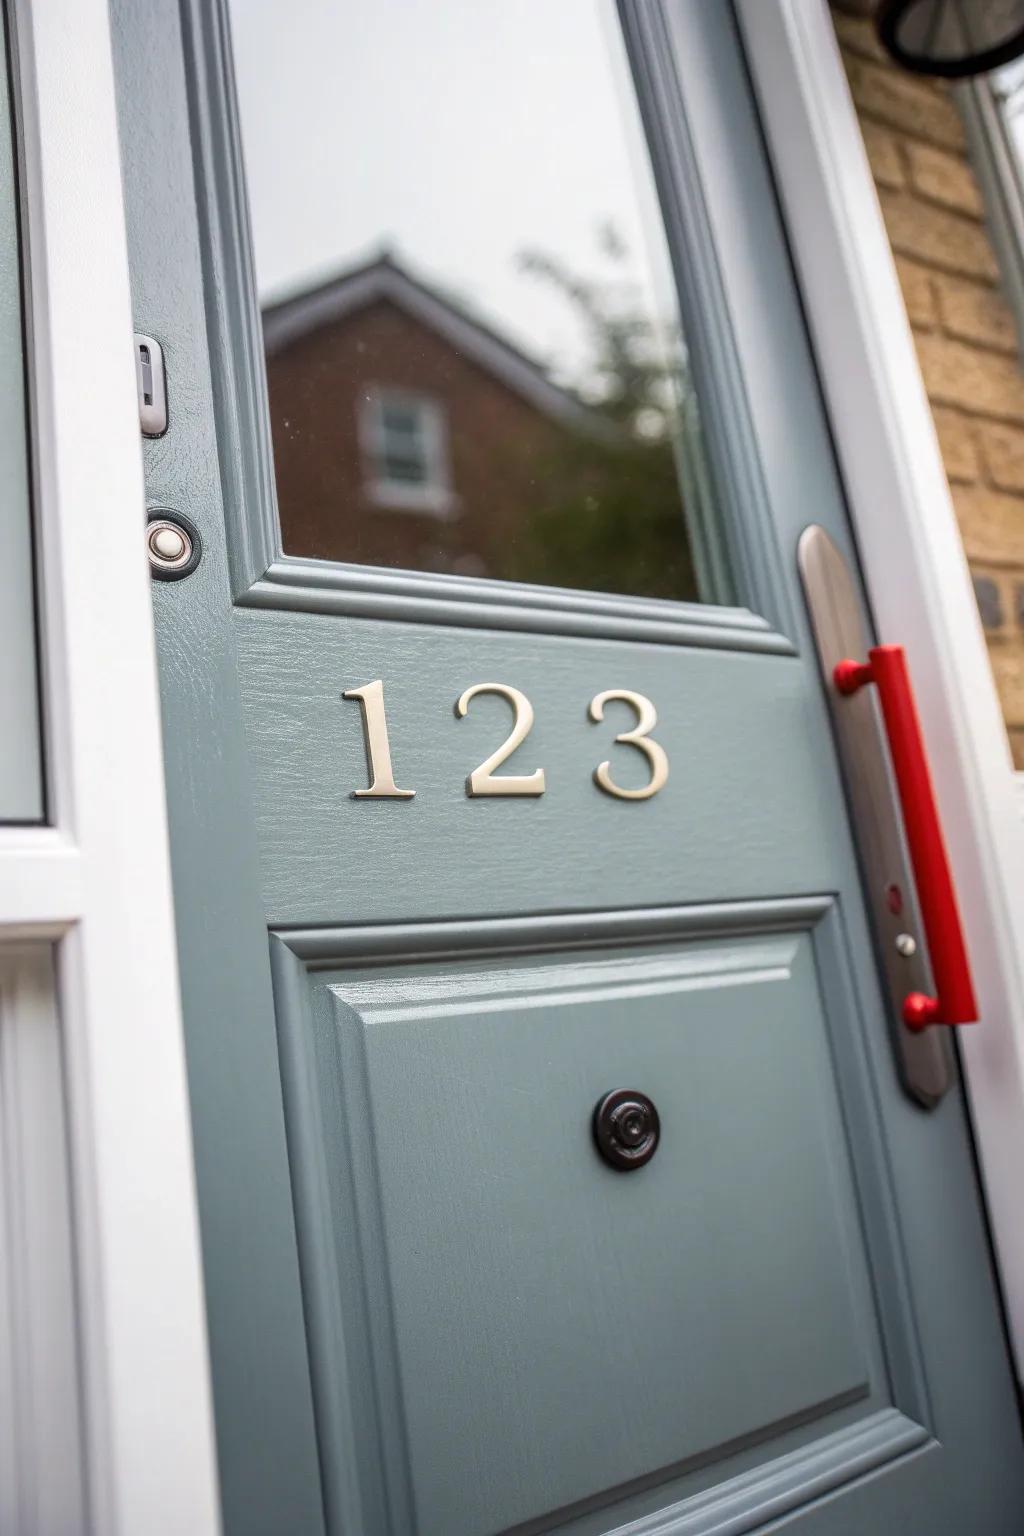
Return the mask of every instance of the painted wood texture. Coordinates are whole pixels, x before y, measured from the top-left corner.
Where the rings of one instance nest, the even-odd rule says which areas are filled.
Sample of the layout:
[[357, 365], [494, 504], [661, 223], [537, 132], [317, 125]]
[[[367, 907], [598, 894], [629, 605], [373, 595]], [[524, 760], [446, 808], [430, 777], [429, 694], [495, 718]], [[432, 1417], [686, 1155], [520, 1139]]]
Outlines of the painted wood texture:
[[[863, 1367], [849, 1400], [818, 1405], [514, 1529], [558, 1529], [574, 1536], [629, 1530], [631, 1536], [758, 1530], [769, 1513], [825, 1534], [893, 1518], [893, 1528], [955, 1533], [965, 1518], [990, 1520], [996, 1532], [1015, 1495], [1003, 1486], [990, 1490], [967, 1470], [980, 1458], [1012, 1479], [1013, 1426], [990, 1423], [1004, 1449], [975, 1436], [972, 1407], [955, 1375], [965, 1367], [951, 1337], [944, 1358], [920, 1354], [922, 1320], [929, 1313], [915, 1287], [916, 1256], [905, 1249], [887, 1214], [893, 1172], [880, 1122], [877, 1081], [851, 989], [847, 942], [836, 906], [826, 898], [592, 916], [284, 932], [272, 943], [297, 1224], [303, 1265], [328, 1531], [394, 1533], [426, 1518], [419, 1497], [410, 1424], [423, 1426], [432, 1451], [420, 1468], [428, 1488], [447, 1500], [444, 1522], [481, 1512], [486, 1491], [460, 1488], [462, 1461], [488, 1417], [501, 1441], [533, 1434], [535, 1417], [563, 1406], [572, 1424], [600, 1425], [603, 1398], [578, 1392], [579, 1355], [556, 1388], [525, 1408], [530, 1349], [501, 1348], [516, 1313], [520, 1336], [531, 1342], [545, 1327], [545, 1308], [522, 1308], [522, 1290], [565, 1266], [581, 1283], [557, 1291], [553, 1305], [568, 1306], [550, 1352], [571, 1351], [575, 1326], [586, 1331], [621, 1303], [621, 1285], [608, 1296], [590, 1271], [601, 1269], [605, 1250], [590, 1231], [589, 1266], [579, 1264], [578, 1235], [589, 1228], [593, 1189], [573, 1187], [564, 1240], [544, 1240], [552, 1201], [570, 1180], [575, 1153], [553, 1175], [545, 1164], [529, 1182], [516, 1176], [537, 1150], [522, 1138], [549, 1125], [566, 1135], [566, 1083], [589, 1080], [606, 1050], [635, 1065], [670, 997], [668, 1030], [697, 1034], [697, 1050], [656, 1052], [660, 1094], [680, 1087], [685, 1097], [717, 1058], [729, 1073], [729, 1088], [714, 1093], [699, 1155], [663, 1190], [675, 1213], [689, 1212], [692, 1232], [724, 1242], [744, 1242], [743, 1231], [731, 1232], [727, 1212], [744, 1201], [766, 1155], [764, 1107], [754, 1109], [752, 1139], [724, 1200], [693, 1199], [732, 1148], [746, 1146], [747, 1130], [736, 1118], [785, 1093], [794, 1052], [776, 1052], [789, 1029], [808, 1061], [783, 1134], [821, 1136], [791, 1193], [824, 1176], [831, 1191], [826, 1226], [836, 1234]], [[537, 1076], [532, 1101], [510, 1066], [518, 1033], [508, 1027], [517, 1013], [574, 1011], [584, 1032], [591, 1005], [583, 995], [626, 988], [643, 994], [618, 1007], [602, 1052], [554, 1027], [519, 1061]], [[805, 1214], [790, 1202], [790, 1190], [776, 1188], [751, 1224], [761, 1238], [748, 1266], [729, 1265], [724, 1290], [735, 1297], [771, 1253], [795, 1239]], [[737, 1027], [754, 1041], [755, 1081], [746, 1080], [719, 1019], [701, 1043], [706, 1003], [729, 1010], [746, 988], [783, 986], [782, 1024], [772, 1006], [740, 1007]], [[696, 1242], [669, 1272], [662, 1264], [680, 1238], [679, 1224], [650, 1223], [662, 1241], [643, 1250], [664, 1297], [684, 1315], [689, 1297], [679, 1295], [679, 1273], [715, 1268], [712, 1244]], [[504, 1463], [490, 1482], [522, 1500], [538, 1476], [559, 1474], [542, 1452]], [[477, 1295], [482, 1253], [523, 1255], [525, 1268]], [[674, 1382], [687, 1404], [694, 1391], [729, 1394], [728, 1371]], [[814, 1328], [817, 1298], [797, 1319], [785, 1283], [773, 1324]], [[471, 1380], [479, 1413], [463, 1435], [449, 1420], [460, 1411], [458, 1384]], [[415, 1370], [402, 1358], [407, 1311], [429, 1310], [429, 1325], [412, 1331]], [[450, 1072], [429, 1030], [466, 1034]], [[428, 1084], [437, 1109], [456, 1105], [453, 1122], [408, 1099]], [[723, 1304], [718, 1296], [700, 1318], [712, 1333]], [[770, 1368], [771, 1342], [765, 1328], [755, 1358]], [[501, 1353], [501, 1370], [479, 1369], [479, 1354]], [[508, 1390], [520, 1394], [506, 1415], [492, 1401]], [[657, 932], [671, 946], [643, 949], [643, 936]], [[747, 1305], [771, 1306], [753, 1283]], [[758, 1392], [787, 1390], [768, 1373]], [[490, 1136], [514, 1149], [503, 1163]], [[429, 1343], [450, 1330], [448, 1353]], [[952, 1437], [935, 1439], [936, 1412]]]
[[224, 1525], [230, 1536], [277, 1536], [284, 1531], [321, 1536], [322, 1500], [285, 1138], [265, 924], [241, 730], [229, 583], [222, 523], [218, 432], [207, 357], [202, 252], [194, 215], [195, 195], [181, 8], [174, 0], [140, 8], [129, 0], [114, 0], [112, 15], [135, 324], [165, 345], [172, 426], [165, 438], [143, 443], [148, 504], [183, 511], [201, 530], [205, 556], [193, 578], [155, 585], [153, 595], [160, 669], [172, 866]]
[[[340, 621], [331, 617], [243, 611], [235, 615], [241, 682], [268, 913], [273, 924], [382, 919], [400, 910], [428, 917], [643, 903], [766, 896], [829, 888], [836, 851], [846, 834], [833, 815], [838, 789], [830, 762], [816, 762], [809, 745], [826, 738], [815, 674], [792, 658], [523, 635], [454, 630]], [[501, 698], [479, 696], [464, 720], [455, 718], [454, 704], [464, 688], [483, 679], [510, 683], [527, 694], [535, 711], [534, 729], [505, 768], [510, 774], [546, 769], [546, 793], [536, 800], [472, 801], [466, 797], [465, 775], [506, 739], [512, 716]], [[627, 705], [611, 706], [600, 726], [587, 719], [588, 700], [607, 687], [631, 688], [654, 701], [659, 717], [654, 735], [668, 753], [671, 773], [664, 789], [648, 803], [615, 802], [591, 782], [595, 765], [611, 756], [614, 773], [627, 788], [643, 786], [650, 774], [639, 752], [612, 742], [636, 721]], [[415, 801], [373, 803], [349, 798], [367, 779], [359, 708], [339, 697], [343, 690], [379, 676], [384, 680], [393, 763], [400, 784], [417, 790]], [[718, 813], [724, 802], [730, 806], [727, 832]]]
[[[165, 343], [174, 407], [170, 432], [145, 448], [149, 500], [189, 515], [203, 531], [204, 561], [188, 581], [157, 586], [170, 821], [226, 1529], [230, 1535], [393, 1536], [416, 1529], [589, 1535], [750, 1531], [772, 1517], [815, 1536], [862, 1530], [1001, 1536], [1024, 1512], [1020, 1436], [960, 1095], [925, 1117], [900, 1094], [863, 915], [855, 860], [795, 579], [795, 537], [812, 516], [851, 549], [830, 443], [730, 8], [689, 0], [623, 7], [676, 255], [686, 328], [722, 494], [723, 543], [755, 622], [728, 615], [666, 645], [576, 622], [510, 625], [485, 595], [470, 628], [412, 578], [381, 578], [357, 616], [343, 569], [280, 572], [245, 222], [218, 6], [114, 3], [137, 325]], [[510, 1085], [530, 1076], [561, 1127], [569, 1092], [607, 1089], [606, 1072], [645, 1067], [674, 1108], [663, 1158], [614, 1185], [575, 1140], [550, 1167], [521, 1141]], [[576, 1005], [556, 986], [547, 1029], [523, 1001], [534, 966], [572, 970], [582, 949], [630, 943], [686, 948], [673, 906], [709, 952], [771, 950], [785, 979], [676, 992]], [[589, 779], [621, 724], [587, 722], [588, 699], [618, 685], [652, 697], [673, 772], [663, 793], [638, 806], [603, 797]], [[539, 801], [466, 801], [463, 778], [508, 732], [500, 700], [480, 699], [461, 722], [452, 707], [467, 684], [496, 678], [524, 689], [538, 714], [523, 767], [545, 766], [550, 787]], [[383, 677], [397, 781], [418, 791], [411, 803], [351, 802], [365, 772], [358, 708], [340, 693]], [[628, 1345], [650, 1374], [659, 1413], [614, 1441], [596, 1352]], [[619, 1272], [602, 1286], [596, 1231], [619, 1224], [653, 1256], [645, 1318], [629, 1316]], [[490, 973], [489, 953], [511, 975], [508, 1010], [449, 1015], [458, 977]], [[436, 1017], [364, 1022], [399, 986], [399, 968], [422, 963]], [[455, 1127], [456, 1156], [427, 1105], [440, 1091], [471, 1123]], [[672, 1367], [685, 1341], [702, 1368], [673, 1396]], [[517, 1401], [504, 1424], [493, 1381], [498, 1354]], [[520, 1376], [530, 1360], [542, 1383], [530, 1411]], [[801, 1252], [822, 1293], [802, 1289]], [[533, 1307], [516, 1291], [519, 1251]], [[562, 1246], [572, 1289], [556, 1289]], [[551, 1236], [567, 1202], [564, 1243]]]
[[[886, 1403], [886, 1381], [811, 953], [807, 934], [510, 963], [506, 960], [315, 976], [311, 1013], [284, 1019], [297, 1060], [286, 1101], [292, 1133], [331, 1151], [318, 1162], [322, 1186], [304, 1191], [335, 1284], [335, 1316], [319, 1318], [318, 1336], [346, 1340], [365, 1328], [373, 1342], [369, 1373], [356, 1384], [351, 1419], [373, 1437], [375, 1401], [394, 1404], [378, 1421], [365, 1464], [393, 1467], [386, 1529], [443, 1536], [482, 1536], [591, 1501], [614, 1505], [638, 1481], [667, 1481], [804, 1424], [809, 1437], [843, 1407]], [[661, 1143], [649, 1166], [627, 1177], [601, 1163], [589, 1134], [592, 1106], [611, 1085], [650, 1089], [662, 1119]], [[324, 1360], [324, 1392], [340, 1391], [341, 1359]], [[374, 1278], [388, 1274], [386, 1301]]]

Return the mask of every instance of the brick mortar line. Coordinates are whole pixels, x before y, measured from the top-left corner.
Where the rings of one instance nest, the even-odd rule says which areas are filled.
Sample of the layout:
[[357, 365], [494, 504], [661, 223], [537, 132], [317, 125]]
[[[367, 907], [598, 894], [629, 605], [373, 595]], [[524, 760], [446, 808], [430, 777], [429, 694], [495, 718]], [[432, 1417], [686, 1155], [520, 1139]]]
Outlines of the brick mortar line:
[[[1024, 415], [993, 415], [986, 412], [973, 410], [963, 405], [961, 401], [948, 399], [944, 396], [928, 393], [928, 399], [933, 408], [952, 409], [960, 410], [975, 422], [990, 422], [994, 425], [1010, 427], [1024, 432]], [[1018, 496], [1024, 493], [1012, 491], [1001, 492], [1009, 496]]]
[[945, 156], [961, 165], [970, 166], [970, 161], [965, 149], [951, 147], [927, 136], [924, 132], [910, 127], [898, 126], [889, 119], [878, 114], [877, 108], [862, 107], [850, 88], [860, 124], [868, 122], [901, 142], [910, 141], [936, 153]]
[[893, 247], [894, 253], [904, 263], [912, 264], [922, 275], [927, 276], [930, 281], [935, 281], [938, 276], [953, 277], [956, 281], [967, 285], [981, 293], [990, 294], [999, 292], [999, 282], [980, 277], [975, 274], [955, 273], [944, 267], [940, 268], [920, 255], [913, 255]]
[[990, 572], [1000, 576], [1008, 576], [1014, 573], [1024, 579], [1024, 565], [1012, 563], [988, 556], [971, 556], [965, 545], [965, 554], [972, 571], [980, 575], [984, 575]]

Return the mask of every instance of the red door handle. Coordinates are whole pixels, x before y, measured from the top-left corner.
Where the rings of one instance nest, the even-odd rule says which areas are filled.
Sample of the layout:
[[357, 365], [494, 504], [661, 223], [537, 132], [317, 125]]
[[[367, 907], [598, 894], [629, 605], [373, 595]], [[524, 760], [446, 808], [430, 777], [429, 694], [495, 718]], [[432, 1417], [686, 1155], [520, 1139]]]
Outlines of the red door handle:
[[896, 644], [872, 647], [867, 664], [845, 658], [834, 667], [833, 680], [840, 694], [850, 695], [869, 682], [877, 685], [937, 992], [934, 998], [918, 991], [906, 995], [903, 1005], [903, 1020], [914, 1031], [931, 1024], [958, 1025], [977, 1021], [978, 1013], [957, 903], [904, 649]]

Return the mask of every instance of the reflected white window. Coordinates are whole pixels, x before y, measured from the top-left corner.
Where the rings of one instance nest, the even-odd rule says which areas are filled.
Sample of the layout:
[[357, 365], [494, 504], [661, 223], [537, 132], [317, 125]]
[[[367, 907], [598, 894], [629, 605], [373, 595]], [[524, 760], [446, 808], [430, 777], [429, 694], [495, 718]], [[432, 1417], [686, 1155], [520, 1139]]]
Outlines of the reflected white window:
[[444, 517], [450, 515], [455, 505], [451, 487], [445, 414], [440, 404], [429, 396], [380, 388], [368, 392], [361, 405], [360, 434], [364, 457], [366, 491], [373, 502], [380, 507], [406, 511], [417, 511]]

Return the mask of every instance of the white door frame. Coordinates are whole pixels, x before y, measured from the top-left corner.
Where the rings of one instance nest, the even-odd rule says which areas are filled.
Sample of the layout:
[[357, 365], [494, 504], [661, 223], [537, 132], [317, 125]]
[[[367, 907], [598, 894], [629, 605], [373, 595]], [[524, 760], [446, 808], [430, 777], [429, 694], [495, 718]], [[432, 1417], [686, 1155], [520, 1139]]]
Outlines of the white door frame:
[[879, 637], [907, 646], [972, 961], [983, 1022], [957, 1031], [1018, 1377], [1024, 1377], [1024, 829], [1006, 733], [932, 418], [862, 137], [825, 0], [736, 0]]
[[[31, 405], [36, 467], [34, 492], [50, 827], [0, 828], [0, 947], [38, 943], [55, 955], [68, 1141], [87, 1504], [73, 1528], [122, 1536], [214, 1536], [220, 1526], [192, 1151], [172, 909], [151, 598], [144, 549], [145, 507], [108, 0], [15, 0], [10, 7], [14, 90], [21, 126]], [[28, 1341], [36, 1392], [48, 1390], [44, 1350]], [[12, 1320], [17, 1334], [31, 1333], [33, 1316], [27, 1307]], [[48, 1467], [52, 1442], [24, 1472]], [[41, 1501], [29, 1530], [41, 1529]]]

